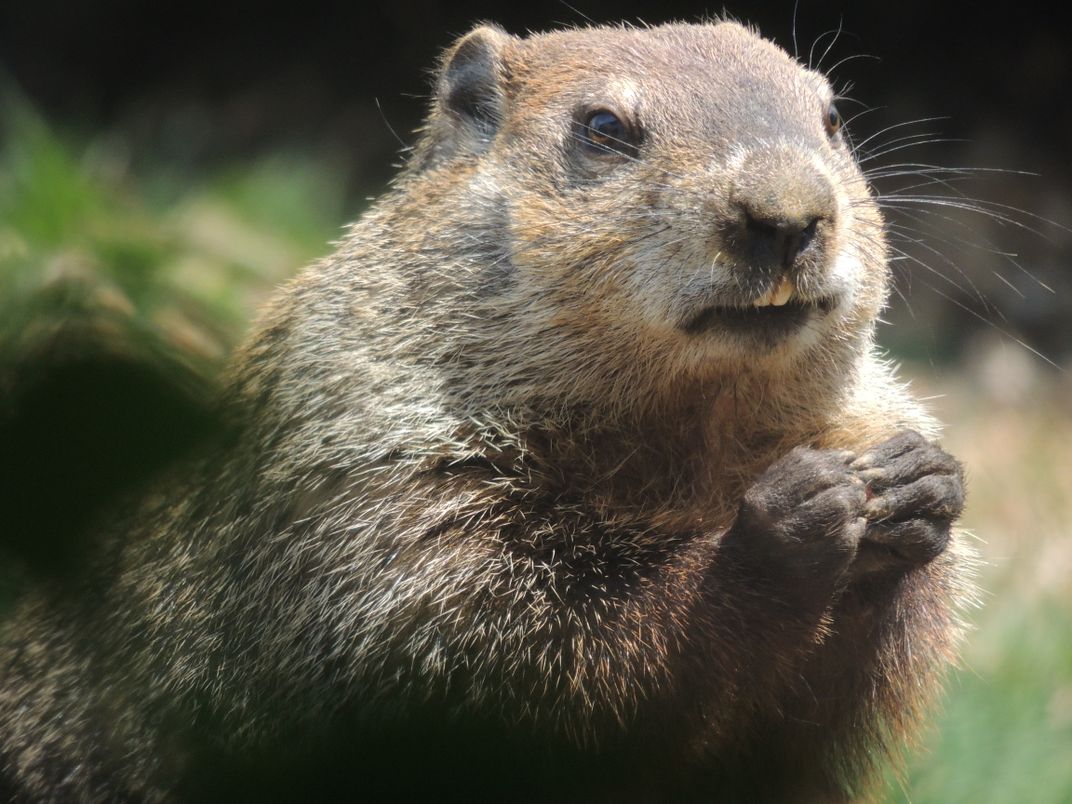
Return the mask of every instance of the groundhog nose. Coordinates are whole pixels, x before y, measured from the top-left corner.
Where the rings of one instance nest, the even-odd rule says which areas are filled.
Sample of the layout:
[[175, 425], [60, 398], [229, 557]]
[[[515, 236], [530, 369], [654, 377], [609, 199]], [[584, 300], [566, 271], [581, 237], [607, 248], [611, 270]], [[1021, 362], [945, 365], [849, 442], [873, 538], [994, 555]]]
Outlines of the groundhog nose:
[[746, 262], [752, 265], [772, 265], [787, 270], [800, 266], [804, 255], [814, 253], [818, 258], [825, 247], [826, 233], [836, 216], [837, 202], [830, 180], [818, 170], [807, 152], [791, 145], [755, 151], [743, 161], [732, 181], [729, 212], [733, 221], [728, 245]]
[[778, 264], [787, 269], [793, 266], [800, 254], [810, 246], [816, 235], [821, 218], [817, 214], [806, 218], [794, 217], [771, 217], [763, 211], [752, 209], [745, 203], [739, 203], [747, 251], [754, 253], [771, 255]]

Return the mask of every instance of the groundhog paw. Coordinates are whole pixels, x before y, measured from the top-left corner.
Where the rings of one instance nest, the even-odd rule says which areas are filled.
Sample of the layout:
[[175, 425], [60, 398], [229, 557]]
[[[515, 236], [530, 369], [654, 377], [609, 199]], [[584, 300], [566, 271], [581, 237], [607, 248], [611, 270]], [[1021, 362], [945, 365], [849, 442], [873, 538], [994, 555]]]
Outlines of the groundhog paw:
[[765, 567], [768, 575], [820, 591], [833, 589], [853, 561], [867, 521], [862, 516], [866, 500], [865, 484], [850, 466], [854, 456], [847, 452], [797, 447], [777, 461], [762, 474], [747, 491], [740, 505], [736, 523], [726, 537], [727, 545], [748, 554], [755, 564]]
[[964, 502], [963, 469], [956, 460], [938, 446], [912, 430], [904, 430], [853, 461], [851, 467], [866, 485], [868, 498], [863, 510], [867, 523], [855, 572], [866, 572], [898, 566], [904, 568], [925, 564], [943, 552], [949, 541], [952, 523], [961, 513]]

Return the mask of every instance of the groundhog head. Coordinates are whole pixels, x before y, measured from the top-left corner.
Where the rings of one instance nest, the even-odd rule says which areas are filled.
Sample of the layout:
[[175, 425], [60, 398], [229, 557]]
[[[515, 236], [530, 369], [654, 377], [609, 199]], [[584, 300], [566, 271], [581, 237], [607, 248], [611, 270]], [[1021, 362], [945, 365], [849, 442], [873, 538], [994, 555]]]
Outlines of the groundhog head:
[[[530, 378], [557, 395], [666, 388], [673, 378], [700, 378], [728, 372], [776, 373], [838, 360], [836, 349], [859, 352], [886, 297], [888, 270], [880, 215], [853, 155], [829, 81], [737, 23], [562, 31], [520, 39], [487, 25], [471, 31], [446, 53], [437, 82], [432, 110], [409, 170], [414, 182], [448, 175], [462, 183], [453, 211], [466, 225], [451, 245], [482, 265], [479, 292], [488, 326], [501, 376], [509, 375], [513, 387], [531, 385]], [[624, 390], [610, 378], [626, 378]]]

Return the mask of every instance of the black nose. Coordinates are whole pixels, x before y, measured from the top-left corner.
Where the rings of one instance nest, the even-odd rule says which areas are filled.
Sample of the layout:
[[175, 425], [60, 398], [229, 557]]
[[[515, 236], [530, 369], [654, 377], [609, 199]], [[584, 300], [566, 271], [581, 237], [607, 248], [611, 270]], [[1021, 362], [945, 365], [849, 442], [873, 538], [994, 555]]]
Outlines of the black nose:
[[723, 246], [736, 256], [742, 269], [798, 273], [821, 264], [827, 256], [838, 213], [838, 204], [831, 177], [817, 167], [812, 149], [790, 143], [779, 143], [753, 149], [737, 166], [732, 176], [727, 206], [728, 230]]
[[753, 209], [746, 203], [738, 202], [744, 221], [744, 234], [747, 242], [746, 247], [750, 252], [767, 255], [785, 269], [791, 268], [799, 256], [814, 240], [821, 217], [815, 216], [808, 218], [768, 217]]

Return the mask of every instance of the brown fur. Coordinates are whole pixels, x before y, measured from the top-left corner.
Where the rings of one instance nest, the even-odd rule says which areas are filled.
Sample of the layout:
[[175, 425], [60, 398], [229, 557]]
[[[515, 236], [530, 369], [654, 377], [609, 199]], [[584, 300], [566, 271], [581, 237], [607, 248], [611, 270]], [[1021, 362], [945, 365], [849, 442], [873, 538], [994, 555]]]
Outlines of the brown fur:
[[[279, 295], [234, 361], [224, 405], [233, 425], [230, 440], [133, 514], [98, 569], [102, 582], [77, 601], [29, 600], [8, 628], [0, 656], [0, 758], [12, 789], [31, 799], [216, 798], [229, 787], [285, 798], [323, 782], [331, 794], [599, 800], [843, 800], [862, 795], [878, 763], [898, 753], [932, 699], [962, 631], [955, 613], [970, 593], [961, 538], [928, 563], [806, 588], [800, 605], [779, 579], [722, 544], [747, 491], [778, 458], [800, 445], [863, 455], [906, 426], [933, 438], [937, 428], [874, 351], [873, 327], [889, 283], [882, 220], [850, 152], [822, 129], [830, 87], [770, 43], [731, 23], [714, 25], [572, 30], [517, 39], [492, 28], [479, 28], [446, 53], [427, 125], [405, 171], [327, 259], [307, 270]], [[736, 197], [765, 213], [816, 204], [817, 187], [827, 194], [815, 259], [795, 267], [797, 293], [820, 296], [843, 271], [843, 306], [809, 333], [779, 340], [685, 331], [685, 322], [710, 299], [758, 297], [775, 275], [752, 265], [735, 239]], [[573, 117], [594, 104], [638, 117], [648, 137], [636, 161], [581, 152]]]

